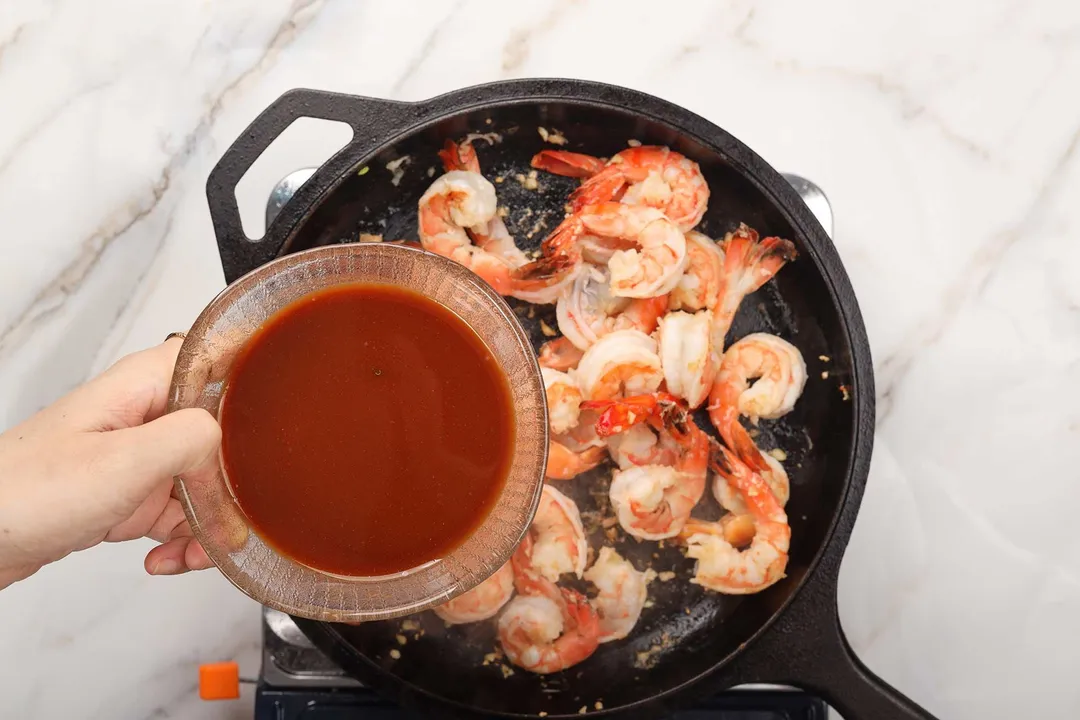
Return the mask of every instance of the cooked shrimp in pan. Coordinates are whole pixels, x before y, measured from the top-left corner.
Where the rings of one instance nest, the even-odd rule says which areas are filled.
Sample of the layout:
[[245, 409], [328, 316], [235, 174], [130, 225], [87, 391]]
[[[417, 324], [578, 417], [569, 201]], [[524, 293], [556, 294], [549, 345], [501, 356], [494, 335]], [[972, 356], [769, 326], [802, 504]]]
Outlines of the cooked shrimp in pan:
[[519, 595], [507, 605], [499, 620], [497, 634], [501, 647], [511, 663], [526, 670], [540, 674], [557, 672], [577, 664], [592, 655], [599, 643], [600, 627], [597, 613], [584, 596], [570, 589], [553, 587], [551, 594]]
[[648, 207], [606, 202], [584, 207], [579, 216], [581, 225], [584, 230], [603, 237], [617, 238], [631, 244], [631, 249], [620, 249], [613, 252], [607, 264], [610, 275], [610, 293], [616, 297], [650, 298], [668, 293], [677, 285], [687, 265], [686, 242], [683, 232], [661, 211]]
[[581, 403], [584, 398], [574, 375], [541, 366], [541, 373], [544, 380], [549, 416], [549, 425], [551, 432], [546, 477], [550, 479], [567, 480], [595, 467], [603, 461], [606, 455], [603, 441], [597, 437], [591, 425], [578, 429]]
[[541, 242], [541, 257], [514, 269], [511, 280], [513, 295], [519, 299], [536, 304], [554, 304], [561, 294], [569, 288], [582, 268], [583, 258], [577, 241], [583, 232], [580, 220], [575, 216], [566, 219]]
[[673, 465], [678, 459], [680, 452], [678, 444], [666, 433], [659, 433], [646, 424], [635, 424], [622, 432], [606, 438], [607, 449], [612, 459], [620, 469], [625, 470], [633, 466], [648, 465]]
[[710, 342], [712, 316], [710, 311], [704, 310], [694, 314], [679, 311], [669, 313], [660, 320], [658, 335], [659, 353], [664, 371], [667, 390], [675, 396], [685, 400], [691, 408], [697, 408], [704, 402], [712, 388], [718, 362]]
[[677, 536], [704, 492], [710, 452], [710, 439], [693, 421], [684, 407], [671, 394], [658, 393], [606, 402], [587, 402], [582, 407], [596, 409], [606, 406], [596, 424], [598, 433], [602, 436], [620, 433], [635, 424], [647, 422], [661, 432], [669, 435], [680, 447], [674, 465], [652, 465], [634, 466], [614, 473], [609, 491], [609, 496], [620, 524], [627, 533], [643, 539], [656, 540]]
[[723, 350], [727, 332], [730, 328], [735, 315], [744, 297], [758, 289], [772, 278], [786, 263], [795, 259], [797, 254], [792, 242], [776, 237], [767, 237], [759, 240], [758, 232], [741, 223], [736, 230], [726, 235], [722, 243], [724, 266], [719, 300], [714, 310], [713, 337], [712, 343], [718, 354]]
[[581, 445], [573, 442], [573, 436], [556, 436], [550, 440], [547, 467], [545, 475], [548, 480], [569, 480], [600, 465], [605, 459], [608, 453], [603, 445]]
[[[790, 483], [788, 475], [780, 461], [767, 453], [761, 453], [755, 446], [748, 458], [736, 450], [736, 456], [763, 478], [773, 493], [781, 507], [785, 507], [790, 495]], [[725, 510], [738, 515], [746, 515], [747, 509], [741, 495], [722, 475], [716, 474], [713, 480], [712, 491], [716, 500]]]
[[435, 180], [419, 201], [418, 222], [420, 239], [424, 249], [442, 255], [467, 267], [486, 281], [500, 294], [509, 294], [513, 288], [512, 267], [504, 258], [473, 243], [469, 230], [484, 236], [491, 232], [490, 223], [496, 216], [496, 200], [494, 186], [481, 175], [473, 172], [456, 170], [447, 173]]
[[695, 311], [714, 308], [718, 302], [723, 284], [724, 254], [718, 243], [701, 233], [691, 231], [685, 234], [687, 251], [687, 268], [669, 297], [669, 305], [672, 310], [681, 310]]
[[461, 624], [481, 621], [493, 617], [512, 597], [514, 590], [514, 574], [510, 562], [507, 562], [491, 576], [478, 585], [454, 599], [434, 608], [435, 614], [449, 624]]
[[585, 267], [577, 276], [568, 291], [559, 298], [556, 305], [556, 314], [559, 328], [567, 339], [582, 351], [587, 350], [601, 337], [617, 330], [634, 329], [650, 334], [656, 329], [659, 319], [666, 311], [668, 303], [666, 296], [636, 299], [613, 296], [610, 290], [610, 277], [607, 270], [593, 267]]
[[734, 433], [733, 425], [739, 423], [739, 415], [746, 415], [755, 425], [759, 418], [776, 419], [791, 411], [803, 391], [807, 378], [806, 365], [799, 350], [790, 343], [776, 336], [764, 333], [753, 333], [734, 343], [723, 355], [711, 390], [709, 408], [710, 418], [729, 448], [740, 451], [739, 442]]
[[584, 573], [584, 579], [596, 586], [599, 594], [590, 600], [599, 617], [599, 643], [625, 638], [630, 633], [639, 618], [647, 597], [647, 582], [645, 573], [637, 571], [630, 562], [622, 557], [612, 547], [602, 547], [594, 564]]
[[543, 344], [538, 353], [538, 364], [543, 367], [561, 371], [565, 371], [576, 368], [583, 356], [583, 352], [573, 345], [567, 337], [557, 337]]
[[574, 212], [591, 203], [615, 200], [631, 205], [642, 205], [660, 210], [685, 232], [696, 226], [704, 214], [709, 198], [709, 188], [697, 164], [679, 153], [661, 146], [639, 146], [620, 151], [602, 168], [599, 159], [582, 154], [559, 151], [545, 151], [533, 157], [533, 167], [566, 176], [587, 178], [571, 196], [571, 206]]
[[601, 171], [606, 166], [606, 160], [580, 153], [558, 150], [544, 150], [534, 156], [531, 160], [531, 167], [566, 177], [587, 178]]
[[[497, 210], [484, 226], [469, 227], [468, 232], [477, 246], [503, 260], [513, 269], [528, 263], [527, 257], [517, 246]], [[448, 139], [445, 146], [439, 154], [446, 172], [457, 171], [464, 171], [481, 174], [480, 164], [475, 149], [471, 143], [478, 137], [491, 141], [487, 136], [470, 136], [458, 144]]]
[[686, 543], [688, 556], [698, 561], [693, 582], [708, 589], [728, 594], [748, 594], [761, 591], [784, 577], [788, 559], [791, 531], [786, 514], [765, 481], [737, 458], [732, 451], [716, 443], [712, 466], [741, 496], [754, 523], [754, 534], [748, 548], [740, 551], [725, 536], [725, 528], [722, 523], [712, 523], [691, 519], [683, 526], [680, 536]]
[[549, 423], [551, 431], [556, 434], [564, 433], [577, 425], [580, 413], [580, 404], [584, 399], [580, 388], [575, 378], [568, 373], [542, 367], [541, 373], [545, 386], [549, 417]]
[[587, 541], [577, 506], [573, 501], [551, 486], [545, 483], [539, 505], [527, 536], [514, 554], [512, 560], [516, 584], [520, 592], [539, 592], [535, 588], [538, 584], [555, 583], [564, 574], [569, 573], [581, 578], [587, 562]]
[[584, 396], [589, 400], [605, 400], [651, 392], [658, 388], [663, 380], [663, 372], [656, 342], [646, 334], [636, 330], [622, 330], [605, 335], [586, 351], [577, 368], [577, 377]]

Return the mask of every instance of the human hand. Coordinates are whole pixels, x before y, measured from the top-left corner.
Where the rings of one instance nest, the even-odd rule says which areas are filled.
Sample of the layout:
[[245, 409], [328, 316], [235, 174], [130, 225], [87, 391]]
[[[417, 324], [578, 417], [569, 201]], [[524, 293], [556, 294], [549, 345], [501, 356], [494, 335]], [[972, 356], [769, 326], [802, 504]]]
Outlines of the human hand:
[[211, 561], [194, 537], [173, 491], [173, 477], [182, 474], [187, 482], [197, 483], [214, 475], [221, 432], [214, 418], [202, 409], [186, 409], [165, 415], [167, 396], [181, 341], [173, 338], [162, 345], [125, 357], [105, 372], [23, 423], [0, 434], [0, 589], [35, 572], [43, 565], [104, 541], [121, 541], [147, 536], [161, 543], [147, 554], [144, 567], [151, 574], [166, 575], [211, 567]]

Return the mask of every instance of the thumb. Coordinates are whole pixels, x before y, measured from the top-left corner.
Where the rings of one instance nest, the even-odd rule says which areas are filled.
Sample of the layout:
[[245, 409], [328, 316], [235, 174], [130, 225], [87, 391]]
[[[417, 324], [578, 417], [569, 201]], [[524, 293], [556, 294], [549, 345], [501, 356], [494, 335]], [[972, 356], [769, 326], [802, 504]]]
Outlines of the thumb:
[[211, 471], [217, 464], [217, 451], [220, 445], [221, 431], [215, 419], [204, 409], [190, 408], [167, 414], [140, 426], [111, 431], [103, 435], [112, 470], [103, 481], [121, 490], [127, 503], [135, 507], [163, 482], [177, 476], [200, 475]]

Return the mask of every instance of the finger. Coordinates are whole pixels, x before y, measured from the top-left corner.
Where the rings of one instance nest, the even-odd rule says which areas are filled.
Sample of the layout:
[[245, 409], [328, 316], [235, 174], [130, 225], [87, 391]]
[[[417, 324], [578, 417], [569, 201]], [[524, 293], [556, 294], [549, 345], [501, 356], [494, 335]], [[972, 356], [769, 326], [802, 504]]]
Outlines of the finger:
[[190, 570], [201, 570], [211, 568], [214, 564], [199, 541], [193, 538], [186, 546], [184, 559], [187, 566]]
[[157, 521], [145, 534], [149, 538], [163, 543], [179, 537], [190, 537], [192, 533], [182, 506], [178, 500], [170, 498]]
[[152, 537], [160, 543], [168, 539], [162, 526], [172, 523], [168, 529], [185, 520], [181, 507], [178, 517], [170, 505], [177, 502], [170, 497], [172, 482], [171, 478], [161, 482], [130, 516], [120, 522], [109, 530], [105, 538], [106, 542], [116, 542], [129, 540], [145, 536]]
[[192, 570], [206, 569], [214, 565], [198, 541], [190, 537], [176, 538], [154, 548], [148, 553], [144, 562], [144, 566], [147, 572], [152, 575], [172, 575], [179, 574]]
[[189, 569], [184, 559], [187, 547], [194, 539], [188, 537], [175, 539], [154, 548], [147, 554], [144, 563], [145, 570], [152, 575], [174, 575], [189, 571]]
[[141, 426], [105, 433], [99, 436], [97, 466], [94, 476], [98, 491], [112, 502], [116, 513], [126, 519], [158, 488], [178, 475], [193, 483], [210, 481], [218, 470], [217, 454], [221, 433], [217, 422], [204, 410], [191, 408], [171, 413]]
[[173, 338], [160, 345], [124, 357], [99, 376], [67, 395], [43, 413], [50, 423], [81, 431], [106, 431], [135, 426], [162, 416], [165, 410], [173, 372], [182, 341], [178, 338]]

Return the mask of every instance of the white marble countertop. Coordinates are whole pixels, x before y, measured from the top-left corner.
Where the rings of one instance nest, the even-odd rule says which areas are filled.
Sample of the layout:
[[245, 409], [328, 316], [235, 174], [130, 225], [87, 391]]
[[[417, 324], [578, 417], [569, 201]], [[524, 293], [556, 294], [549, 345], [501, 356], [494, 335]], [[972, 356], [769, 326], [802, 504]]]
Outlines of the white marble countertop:
[[[826, 188], [837, 215], [836, 241], [858, 294], [874, 350], [879, 402], [877, 443], [871, 477], [841, 578], [841, 615], [851, 643], [874, 671], [944, 719], [1080, 716], [1080, 558], [1071, 532], [1080, 495], [1080, 283], [1080, 49], [1080, 3], [936, 0], [895, 3], [732, 0], [666, 3], [577, 1], [349, 2], [345, 0], [125, 1], [5, 0], [0, 7], [0, 386], [0, 428], [25, 417], [120, 356], [187, 326], [224, 283], [204, 197], [205, 177], [224, 149], [260, 110], [287, 89], [302, 86], [402, 99], [421, 99], [456, 87], [507, 77], [572, 76], [627, 85], [684, 105], [734, 133], [780, 169], [802, 173]], [[148, 578], [141, 568], [142, 544], [85, 551], [0, 594], [0, 716], [24, 718], [237, 718], [250, 715], [250, 696], [234, 704], [201, 704], [194, 693], [198, 662], [237, 658], [248, 675], [258, 670], [258, 608], [213, 571], [179, 578]], [[320, 162], [335, 146], [309, 134], [255, 167], [240, 195], [247, 214], [257, 218], [267, 191], [289, 169]]]

